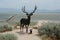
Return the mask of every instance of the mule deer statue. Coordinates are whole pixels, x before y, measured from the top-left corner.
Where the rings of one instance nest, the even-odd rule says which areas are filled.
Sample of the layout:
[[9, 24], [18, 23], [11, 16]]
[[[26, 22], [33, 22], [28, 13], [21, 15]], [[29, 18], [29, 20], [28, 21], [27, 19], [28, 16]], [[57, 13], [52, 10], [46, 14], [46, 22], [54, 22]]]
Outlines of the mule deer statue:
[[20, 21], [20, 30], [24, 31], [23, 30], [24, 26], [26, 27], [26, 33], [28, 33], [28, 27], [30, 23], [31, 17], [36, 10], [37, 8], [37, 6], [35, 6], [35, 8], [32, 12], [28, 14], [29, 13], [25, 11], [25, 5], [22, 9], [22, 10], [25, 14], [26, 12], [27, 18], [22, 18]]

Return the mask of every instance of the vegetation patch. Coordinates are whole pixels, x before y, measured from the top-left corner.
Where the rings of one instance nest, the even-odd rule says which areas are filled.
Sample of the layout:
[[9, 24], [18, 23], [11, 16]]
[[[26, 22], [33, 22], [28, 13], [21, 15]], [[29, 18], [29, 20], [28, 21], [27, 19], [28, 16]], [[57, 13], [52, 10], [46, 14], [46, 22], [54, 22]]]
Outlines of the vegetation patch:
[[4, 26], [0, 26], [0, 32], [11, 31], [12, 31], [13, 28], [11, 26], [7, 25], [2, 25]]
[[[38, 28], [38, 32], [39, 34], [42, 38], [44, 40], [60, 40], [60, 23], [47, 23], [42, 26]], [[46, 39], [44, 39], [44, 38], [45, 38]]]
[[17, 40], [17, 36], [13, 34], [0, 34], [0, 40]]

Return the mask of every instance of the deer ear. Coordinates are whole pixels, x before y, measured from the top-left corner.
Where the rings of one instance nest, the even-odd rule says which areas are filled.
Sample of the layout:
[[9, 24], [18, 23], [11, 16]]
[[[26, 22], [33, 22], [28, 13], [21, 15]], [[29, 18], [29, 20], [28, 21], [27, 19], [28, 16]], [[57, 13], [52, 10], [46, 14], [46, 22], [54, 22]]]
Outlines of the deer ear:
[[25, 14], [28, 15], [28, 13]]
[[32, 16], [34, 14], [32, 13], [29, 15]]

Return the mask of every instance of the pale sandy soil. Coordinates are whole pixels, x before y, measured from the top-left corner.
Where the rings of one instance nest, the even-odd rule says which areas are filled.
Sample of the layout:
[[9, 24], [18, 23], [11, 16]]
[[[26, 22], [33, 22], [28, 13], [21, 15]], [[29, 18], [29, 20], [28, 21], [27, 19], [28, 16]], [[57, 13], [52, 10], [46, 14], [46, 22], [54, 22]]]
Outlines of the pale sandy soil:
[[[8, 33], [12, 33], [16, 35], [17, 35], [17, 37], [18, 39], [16, 40], [41, 40], [40, 35], [39, 37], [37, 29], [33, 29], [33, 33], [31, 34], [26, 33], [25, 29], [24, 28], [24, 32], [20, 32], [20, 30], [18, 29], [15, 30], [7, 32], [5, 32], [2, 34]], [[38, 21], [36, 25], [34, 26], [36, 27], [40, 26], [44, 23], [47, 23], [49, 21], [41, 20], [43, 21]], [[18, 28], [20, 27], [18, 26], [17, 26]]]
[[17, 29], [9, 32], [2, 33], [4, 34], [7, 33], [12, 33], [16, 35], [17, 35], [17, 40], [41, 40], [41, 38], [39, 37], [37, 29], [33, 29], [33, 33], [31, 34], [26, 33], [24, 28], [24, 32], [20, 32], [20, 31], [21, 30]]
[[[16, 40], [41, 40], [40, 35], [39, 37], [37, 29], [33, 29], [33, 33], [31, 34], [26, 33], [25, 29], [24, 28], [24, 32], [20, 32], [20, 31], [21, 30], [17, 29], [9, 32], [1, 33], [3, 34], [8, 33], [12, 33], [16, 35], [17, 35], [17, 37], [18, 39]], [[38, 21], [36, 25], [34, 26], [36, 27], [41, 26], [46, 23], [51, 22], [53, 21], [43, 20], [42, 21]], [[18, 27], [19, 27], [19, 26], [18, 25]], [[30, 25], [30, 27], [31, 27], [31, 26]]]

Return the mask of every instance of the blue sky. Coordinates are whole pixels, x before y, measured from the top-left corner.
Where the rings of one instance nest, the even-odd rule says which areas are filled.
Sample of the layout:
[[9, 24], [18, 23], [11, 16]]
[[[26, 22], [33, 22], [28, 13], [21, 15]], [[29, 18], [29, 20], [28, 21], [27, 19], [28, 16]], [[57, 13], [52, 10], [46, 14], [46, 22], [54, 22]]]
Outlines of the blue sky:
[[0, 0], [0, 8], [11, 8], [20, 9], [25, 5], [27, 9], [31, 9], [34, 8], [35, 5], [37, 5], [38, 9], [44, 9], [53, 10], [60, 9], [60, 0]]

